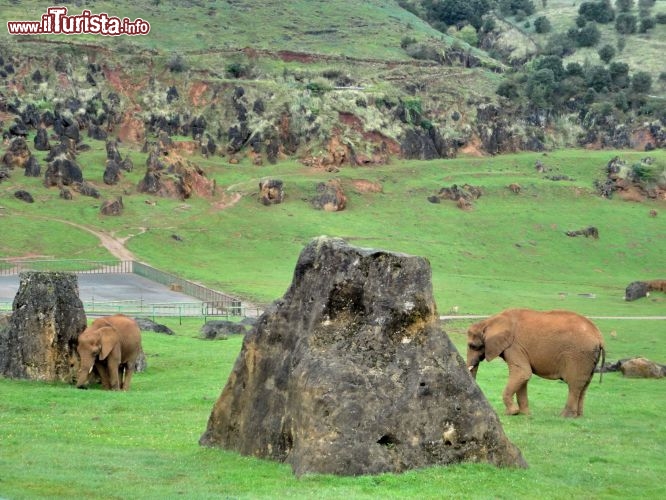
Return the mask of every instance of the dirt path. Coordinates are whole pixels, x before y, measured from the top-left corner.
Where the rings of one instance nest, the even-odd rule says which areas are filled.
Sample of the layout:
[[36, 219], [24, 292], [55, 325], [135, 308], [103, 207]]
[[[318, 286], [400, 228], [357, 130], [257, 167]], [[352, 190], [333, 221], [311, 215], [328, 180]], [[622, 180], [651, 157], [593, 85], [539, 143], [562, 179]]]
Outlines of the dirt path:
[[[119, 239], [105, 232], [99, 231], [86, 226], [62, 219], [46, 217], [38, 217], [42, 219], [53, 221], [69, 225], [76, 228], [87, 232], [97, 237], [104, 248], [108, 250], [113, 256], [122, 261], [137, 260], [135, 255], [125, 247], [125, 243], [132, 237], [136, 235], [131, 235], [125, 238]], [[138, 234], [143, 234], [147, 229], [142, 227]]]

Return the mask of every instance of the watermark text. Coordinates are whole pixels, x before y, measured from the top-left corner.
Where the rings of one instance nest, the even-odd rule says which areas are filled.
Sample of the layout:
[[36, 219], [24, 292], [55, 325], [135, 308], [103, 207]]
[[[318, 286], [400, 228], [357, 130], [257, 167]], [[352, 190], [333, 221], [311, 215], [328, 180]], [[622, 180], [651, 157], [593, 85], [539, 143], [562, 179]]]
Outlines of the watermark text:
[[16, 35], [63, 34], [67, 35], [88, 34], [111, 36], [130, 35], [128, 36], [147, 35], [150, 31], [150, 24], [140, 18], [133, 20], [111, 16], [105, 13], [94, 14], [85, 9], [80, 15], [68, 15], [68, 8], [59, 6], [48, 8], [46, 13], [42, 15], [40, 21], [6, 21], [9, 34]]

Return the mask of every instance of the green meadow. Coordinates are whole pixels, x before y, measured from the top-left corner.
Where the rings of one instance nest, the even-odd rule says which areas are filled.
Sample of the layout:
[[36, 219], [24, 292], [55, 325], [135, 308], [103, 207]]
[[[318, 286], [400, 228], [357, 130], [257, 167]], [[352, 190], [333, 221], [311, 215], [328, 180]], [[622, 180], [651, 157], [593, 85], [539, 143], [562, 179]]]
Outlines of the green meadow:
[[[121, 148], [137, 165], [116, 187], [102, 185], [104, 144], [92, 141], [90, 150], [77, 158], [86, 178], [104, 193], [99, 200], [75, 194], [73, 201], [60, 200], [58, 190], [14, 171], [10, 180], [0, 184], [0, 253], [2, 257], [113, 259], [94, 235], [66, 223], [71, 222], [121, 238], [139, 260], [263, 305], [281, 296], [289, 285], [298, 254], [310, 239], [322, 234], [344, 238], [354, 244], [426, 256], [431, 264], [435, 296], [440, 314], [490, 314], [506, 307], [563, 308], [594, 316], [664, 316], [666, 297], [660, 292], [629, 304], [623, 300], [624, 289], [631, 280], [665, 278], [666, 225], [663, 200], [634, 203], [597, 197], [592, 182], [603, 177], [606, 163], [617, 154], [631, 165], [648, 154], [625, 151], [566, 151], [417, 162], [394, 161], [386, 166], [342, 167], [337, 173], [311, 169], [293, 161], [260, 167], [245, 161], [233, 166], [221, 158], [190, 157], [217, 183], [215, 195], [172, 200], [136, 193], [146, 155]], [[198, 339], [201, 320], [163, 320], [177, 335], [143, 334], [149, 370], [135, 377], [131, 392], [80, 391], [67, 384], [0, 379], [0, 498], [278, 498], [535, 498], [657, 498], [665, 495], [663, 451], [666, 446], [662, 381], [626, 379], [617, 373], [605, 374], [601, 385], [596, 376], [588, 393], [585, 416], [574, 421], [558, 417], [566, 396], [565, 384], [534, 378], [530, 383], [531, 416], [501, 417], [507, 436], [521, 449], [531, 468], [511, 471], [481, 464], [465, 464], [369, 477], [293, 476], [289, 466], [197, 445], [215, 400], [222, 390], [242, 342], [238, 336], [221, 342]], [[659, 362], [666, 360], [662, 320], [598, 319], [607, 343], [607, 361], [642, 355]], [[309, 205], [318, 183], [338, 178], [349, 199], [346, 210], [334, 214], [315, 210]], [[506, 365], [497, 361], [480, 366], [478, 382], [498, 414], [504, 412], [500, 394], [507, 378]], [[431, 203], [426, 199], [444, 187], [467, 184], [481, 187], [482, 195], [467, 212], [451, 202]], [[287, 196], [283, 204], [265, 207], [258, 202], [258, 182], [266, 177], [283, 179]], [[444, 322], [443, 327], [463, 354], [468, 319]], [[119, 218], [99, 215], [101, 200], [123, 195], [125, 211]], [[566, 237], [565, 231], [597, 226], [600, 239]], [[13, 198], [17, 188], [29, 190], [37, 200], [30, 205]], [[381, 185], [381, 192], [361, 192], [357, 188], [360, 179]], [[666, 164], [665, 153], [651, 152], [656, 169]], [[537, 159], [550, 170], [543, 175], [534, 169]], [[517, 196], [506, 187], [511, 182], [522, 185]], [[549, 180], [545, 176], [567, 176], [567, 180]]]

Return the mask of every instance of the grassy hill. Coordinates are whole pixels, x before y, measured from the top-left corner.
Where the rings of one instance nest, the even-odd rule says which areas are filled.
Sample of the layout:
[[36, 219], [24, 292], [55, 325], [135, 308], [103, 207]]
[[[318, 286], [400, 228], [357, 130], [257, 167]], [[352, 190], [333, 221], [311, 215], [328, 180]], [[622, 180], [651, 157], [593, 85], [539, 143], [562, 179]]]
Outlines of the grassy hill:
[[[29, 178], [14, 170], [11, 179], [0, 184], [1, 222], [10, 227], [0, 243], [2, 257], [37, 255], [59, 258], [103, 258], [104, 253], [91, 236], [61, 222], [66, 219], [128, 239], [126, 245], [141, 260], [214, 287], [265, 303], [278, 297], [287, 289], [298, 253], [311, 238], [324, 234], [343, 237], [360, 246], [377, 247], [424, 256], [432, 263], [435, 294], [441, 313], [457, 307], [460, 312], [486, 314], [505, 307], [529, 304], [540, 308], [567, 307], [589, 314], [657, 314], [663, 307], [663, 296], [628, 304], [622, 300], [624, 288], [630, 281], [664, 277], [663, 254], [666, 229], [660, 216], [649, 217], [650, 210], [663, 211], [663, 201], [635, 203], [599, 198], [593, 187], [594, 180], [603, 178], [605, 166], [617, 153], [631, 165], [646, 154], [574, 150], [541, 154], [523, 154], [484, 158], [472, 157], [426, 162], [395, 162], [381, 167], [345, 167], [334, 173], [289, 161], [273, 166], [253, 166], [248, 160], [235, 166], [217, 157], [190, 156], [216, 184], [216, 195], [180, 201], [136, 193], [136, 186], [142, 177], [147, 154], [120, 148], [138, 166], [113, 188], [101, 183], [105, 157], [104, 142], [90, 140], [91, 150], [81, 154], [77, 162], [84, 167], [84, 177], [103, 193], [100, 200], [75, 194], [74, 201], [61, 201], [57, 188], [46, 189], [41, 178]], [[315, 210], [308, 201], [315, 195], [316, 183], [338, 178], [349, 199], [347, 209], [336, 214]], [[453, 202], [429, 203], [426, 199], [444, 187], [467, 184], [479, 187], [483, 193], [469, 212], [458, 209]], [[280, 178], [285, 184], [286, 202], [268, 208], [258, 203], [258, 182], [265, 178]], [[98, 210], [102, 200], [122, 195], [126, 211], [119, 217], [101, 216]], [[564, 232], [592, 226], [598, 227], [600, 239], [566, 237]], [[37, 202], [28, 205], [12, 196], [18, 188], [31, 192]], [[361, 179], [381, 185], [381, 192], [366, 192], [358, 186]], [[666, 161], [663, 151], [654, 151], [655, 169], [663, 168]], [[506, 187], [513, 182], [523, 187], [517, 196]], [[537, 160], [550, 170], [544, 174], [534, 170]], [[566, 176], [566, 180], [549, 180], [554, 176]]]

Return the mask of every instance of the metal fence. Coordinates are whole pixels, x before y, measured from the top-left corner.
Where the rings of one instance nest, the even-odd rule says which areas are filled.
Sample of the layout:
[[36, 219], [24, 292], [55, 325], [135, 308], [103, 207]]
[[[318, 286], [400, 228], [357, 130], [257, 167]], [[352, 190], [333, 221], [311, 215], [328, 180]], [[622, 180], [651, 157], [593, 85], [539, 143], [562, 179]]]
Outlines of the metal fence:
[[[168, 287], [172, 290], [188, 295], [202, 302], [181, 302], [154, 304], [145, 303], [141, 300], [135, 301], [91, 302], [83, 303], [87, 314], [98, 315], [120, 313], [131, 315], [195, 317], [220, 316], [257, 316], [260, 312], [257, 307], [243, 302], [239, 299], [229, 295], [179, 277], [173, 274], [164, 272], [146, 264], [133, 261], [54, 260], [53, 260], [0, 260], [0, 276], [16, 275], [25, 271], [71, 272], [78, 274], [135, 274]], [[0, 303], [0, 311], [11, 311], [12, 303]]]

